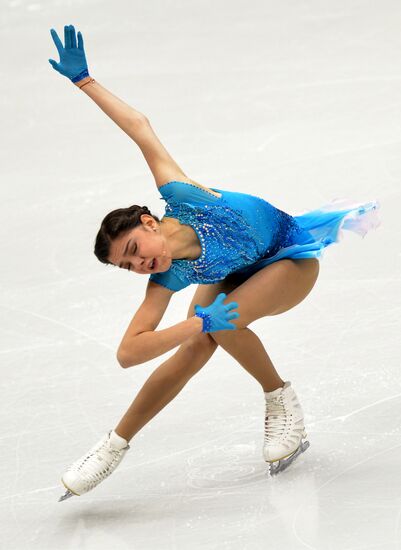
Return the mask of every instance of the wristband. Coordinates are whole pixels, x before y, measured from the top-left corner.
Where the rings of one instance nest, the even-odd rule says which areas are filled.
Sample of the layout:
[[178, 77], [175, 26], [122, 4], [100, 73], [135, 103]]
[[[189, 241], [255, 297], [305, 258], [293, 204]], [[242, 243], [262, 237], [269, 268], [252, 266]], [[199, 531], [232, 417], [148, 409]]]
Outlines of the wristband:
[[78, 74], [78, 75], [73, 78], [71, 78], [72, 82], [75, 83], [84, 78], [90, 76], [86, 67], [85, 69]]
[[201, 317], [203, 320], [203, 325], [202, 332], [210, 332], [211, 326], [211, 322], [210, 315], [206, 314], [208, 313], [201, 312], [197, 312], [199, 313], [195, 313], [195, 316]]

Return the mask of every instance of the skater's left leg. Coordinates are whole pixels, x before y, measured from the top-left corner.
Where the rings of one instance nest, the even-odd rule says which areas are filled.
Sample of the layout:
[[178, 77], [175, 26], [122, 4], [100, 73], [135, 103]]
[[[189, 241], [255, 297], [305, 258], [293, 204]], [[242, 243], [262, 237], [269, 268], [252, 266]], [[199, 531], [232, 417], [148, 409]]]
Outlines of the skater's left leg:
[[237, 330], [223, 330], [209, 333], [212, 338], [231, 355], [251, 374], [259, 381], [266, 393], [283, 386], [284, 382], [277, 373], [261, 341], [246, 325], [262, 317], [276, 315], [288, 310], [298, 304], [309, 294], [317, 279], [319, 271], [318, 259], [284, 259], [273, 263], [260, 270], [243, 283], [227, 294], [224, 303], [237, 302], [240, 317], [229, 321], [237, 326]]
[[[251, 322], [262, 317], [283, 313], [298, 304], [309, 294], [317, 279], [319, 271], [319, 260], [311, 259], [294, 260], [286, 259], [271, 264], [258, 272], [226, 296], [224, 303], [237, 302], [239, 317], [230, 321], [237, 326], [237, 330], [227, 330], [210, 333], [211, 337], [220, 345], [241, 361], [240, 356], [253, 368], [254, 357], [260, 358], [251, 347], [244, 351], [236, 340], [236, 336], [240, 336]], [[305, 429], [302, 408], [289, 380], [284, 386], [280, 386], [271, 393], [265, 393], [266, 406], [265, 423], [265, 439], [263, 451], [264, 458], [269, 464], [270, 474], [274, 474], [286, 468], [292, 461], [309, 447], [309, 442], [305, 440], [307, 436]]]
[[219, 331], [216, 333], [209, 333], [220, 346], [228, 353], [261, 384], [264, 392], [270, 392], [280, 387], [284, 387], [284, 382], [276, 370], [266, 350], [258, 336], [251, 330], [247, 327], [234, 330]]
[[[223, 303], [237, 302], [239, 307], [235, 309], [241, 316], [230, 321], [239, 328], [244, 328], [257, 319], [282, 313], [294, 307], [304, 300], [311, 291], [316, 282], [319, 272], [319, 261], [315, 258], [294, 259], [286, 258], [268, 265], [257, 272], [227, 295]], [[217, 343], [227, 334], [235, 331], [224, 330], [210, 333]]]

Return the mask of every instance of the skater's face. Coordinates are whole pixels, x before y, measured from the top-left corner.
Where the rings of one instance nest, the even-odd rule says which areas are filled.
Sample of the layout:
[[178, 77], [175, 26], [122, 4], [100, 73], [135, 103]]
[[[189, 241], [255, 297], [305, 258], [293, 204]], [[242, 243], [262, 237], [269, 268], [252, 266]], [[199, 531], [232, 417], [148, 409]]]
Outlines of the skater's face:
[[[169, 266], [165, 266], [166, 262], [166, 252], [167, 244], [164, 236], [160, 228], [160, 224], [151, 216], [144, 213], [141, 217], [141, 225], [124, 232], [111, 242], [108, 260], [113, 264], [121, 268], [141, 274], [148, 274], [167, 270]], [[155, 258], [157, 263], [151, 268], [150, 266]]]

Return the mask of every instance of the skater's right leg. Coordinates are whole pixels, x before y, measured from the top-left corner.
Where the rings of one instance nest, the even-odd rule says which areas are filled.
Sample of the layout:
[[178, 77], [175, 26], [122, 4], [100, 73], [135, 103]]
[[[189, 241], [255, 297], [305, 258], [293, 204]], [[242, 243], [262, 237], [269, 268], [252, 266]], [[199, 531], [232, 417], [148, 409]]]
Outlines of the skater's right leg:
[[128, 441], [147, 423], [169, 403], [183, 388], [189, 380], [193, 376], [206, 364], [215, 351], [218, 345], [207, 333], [200, 333], [193, 337], [188, 342], [181, 345], [177, 352], [154, 371], [149, 377], [119, 423], [114, 429], [116, 433]]
[[[142, 427], [171, 401], [181, 390], [192, 376], [198, 372], [207, 362], [213, 354], [218, 346], [210, 334], [203, 332], [194, 336], [181, 345], [177, 352], [154, 371], [147, 380], [135, 399], [115, 429], [116, 433], [129, 441]], [[194, 307], [198, 302], [201, 306], [204, 302], [208, 305], [213, 302], [218, 294], [222, 292], [229, 293], [237, 286], [224, 280], [214, 284], [198, 285], [188, 309], [187, 318], [194, 316]]]
[[68, 491], [59, 500], [64, 500], [74, 495], [81, 495], [91, 490], [110, 475], [118, 466], [130, 447], [127, 442], [152, 418], [175, 397], [193, 375], [200, 370], [213, 354], [218, 345], [208, 334], [200, 333], [189, 339], [181, 346], [176, 353], [152, 373], [123, 417], [115, 430], [111, 430], [92, 448], [69, 467], [63, 475], [62, 481]]

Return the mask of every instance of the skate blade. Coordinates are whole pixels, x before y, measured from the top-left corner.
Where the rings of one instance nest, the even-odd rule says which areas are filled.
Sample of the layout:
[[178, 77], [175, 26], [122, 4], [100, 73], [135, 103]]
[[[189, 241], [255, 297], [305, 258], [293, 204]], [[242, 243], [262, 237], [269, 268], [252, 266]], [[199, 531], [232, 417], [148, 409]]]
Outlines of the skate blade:
[[278, 461], [270, 462], [269, 465], [269, 473], [271, 477], [282, 471], [286, 469], [299, 455], [307, 450], [310, 445], [309, 441], [303, 441], [294, 453], [288, 457], [283, 458]]
[[75, 493], [70, 492], [72, 491], [67, 490], [66, 493], [59, 498], [58, 502], [63, 501], [75, 495], [73, 494]]
[[58, 502], [63, 501], [73, 496], [81, 496], [71, 491], [64, 482], [62, 478], [61, 481], [66, 489], [67, 489], [66, 493], [59, 498]]

